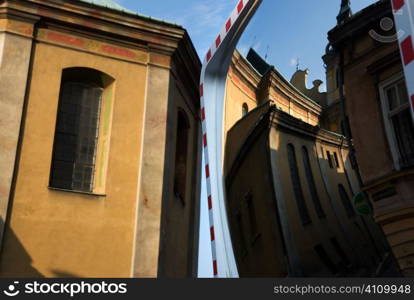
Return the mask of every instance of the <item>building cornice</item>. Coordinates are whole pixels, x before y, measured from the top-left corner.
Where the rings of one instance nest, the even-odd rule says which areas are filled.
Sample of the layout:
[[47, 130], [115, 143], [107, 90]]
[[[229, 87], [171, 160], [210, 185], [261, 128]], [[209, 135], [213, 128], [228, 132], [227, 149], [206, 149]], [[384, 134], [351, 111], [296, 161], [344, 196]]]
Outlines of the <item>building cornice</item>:
[[288, 82], [287, 83], [286, 79], [273, 69], [272, 69], [270, 74], [271, 82], [271, 88], [277, 88], [281, 92], [287, 96], [290, 100], [294, 102], [313, 113], [319, 116], [322, 112], [322, 107], [318, 104], [301, 93]]
[[271, 84], [267, 87], [279, 90], [282, 93], [293, 102], [316, 115], [321, 115], [322, 111], [322, 107], [318, 104], [304, 95], [300, 92], [294, 87], [278, 72], [272, 67], [269, 72], [262, 77], [246, 59], [236, 50], [232, 58], [232, 66], [233, 70], [240, 74], [245, 81], [249, 83], [251, 87], [257, 90], [262, 82], [270, 80]]
[[[176, 78], [180, 79], [183, 84], [186, 84], [188, 95], [194, 102], [196, 107], [199, 107], [200, 103], [199, 102], [200, 95], [199, 94], [199, 83], [201, 71], [201, 63], [196, 53], [189, 37], [182, 40], [178, 48], [173, 57], [172, 62], [172, 69], [173, 74]], [[198, 110], [197, 112], [193, 112], [198, 118]], [[188, 59], [189, 56], [192, 59]]]
[[155, 51], [168, 55], [172, 55], [178, 47], [181, 40], [188, 37], [185, 30], [182, 27], [157, 20], [150, 19], [142, 16], [104, 8], [79, 1], [61, 0], [9, 0], [0, 4], [0, 15], [7, 15], [31, 17], [45, 23], [55, 23], [70, 27], [78, 28], [84, 31], [88, 31], [122, 41], [129, 42], [136, 44], [141, 44], [151, 51]]
[[232, 67], [237, 71], [250, 85], [256, 89], [258, 86], [262, 78], [260, 74], [256, 71], [246, 59], [244, 56], [243, 56], [236, 50], [232, 58]]
[[273, 126], [279, 130], [287, 131], [293, 134], [301, 135], [313, 140], [318, 140], [323, 143], [337, 146], [339, 147], [348, 148], [348, 145], [344, 136], [321, 128], [318, 126], [313, 126], [294, 117], [274, 107], [274, 112], [271, 121]]

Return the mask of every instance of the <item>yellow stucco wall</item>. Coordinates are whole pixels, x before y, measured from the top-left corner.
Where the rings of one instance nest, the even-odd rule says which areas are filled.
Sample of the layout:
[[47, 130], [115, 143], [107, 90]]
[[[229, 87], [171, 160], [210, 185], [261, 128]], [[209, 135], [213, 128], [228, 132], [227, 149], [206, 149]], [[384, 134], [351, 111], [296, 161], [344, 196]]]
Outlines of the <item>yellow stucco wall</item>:
[[[28, 97], [27, 117], [25, 124], [21, 156], [9, 226], [6, 233], [0, 271], [2, 276], [37, 276], [41, 275], [49, 277], [63, 276], [98, 277], [127, 277], [131, 276], [136, 208], [139, 175], [144, 103], [147, 72], [146, 66], [56, 46], [40, 42], [35, 48], [33, 68]], [[84, 195], [58, 191], [48, 189], [59, 94], [61, 73], [63, 69], [69, 67], [82, 67], [93, 68], [109, 75], [115, 79], [113, 99], [114, 103], [105, 196]], [[26, 261], [31, 261], [31, 270], [29, 266]]]
[[245, 102], [248, 106], [249, 112], [257, 107], [256, 88], [243, 79], [241, 75], [234, 71], [231, 68], [227, 79], [226, 90], [225, 113], [225, 132], [228, 132], [242, 117], [242, 107]]
[[30, 54], [32, 46], [32, 40], [18, 35], [14, 33], [1, 32], [9, 29], [1, 27], [5, 21], [0, 19], [0, 170], [0, 246], [4, 230], [3, 224], [7, 217], [8, 206], [12, 187], [14, 167], [16, 156], [23, 110], [25, 93], [29, 67]]

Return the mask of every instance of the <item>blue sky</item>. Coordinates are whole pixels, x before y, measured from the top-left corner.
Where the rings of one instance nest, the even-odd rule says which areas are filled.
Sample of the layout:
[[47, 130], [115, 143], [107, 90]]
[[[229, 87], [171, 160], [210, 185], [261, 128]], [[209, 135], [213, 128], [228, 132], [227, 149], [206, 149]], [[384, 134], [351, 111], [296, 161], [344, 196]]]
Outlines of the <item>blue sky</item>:
[[[243, 36], [238, 47], [241, 52], [246, 54], [249, 48], [253, 47], [264, 57], [267, 53], [268, 62], [276, 67], [289, 80], [296, 69], [296, 62], [299, 58], [300, 69], [310, 68], [309, 86], [314, 79], [325, 79], [323, 64], [321, 57], [324, 53], [327, 42], [327, 31], [336, 24], [336, 17], [339, 11], [341, 0], [265, 0]], [[181, 25], [187, 29], [200, 56], [202, 58], [231, 11], [239, 0], [115, 0], [124, 7], [142, 14], [163, 19]], [[351, 0], [353, 12], [355, 12], [377, 1], [375, 0]]]
[[[336, 25], [336, 17], [339, 11], [341, 0], [264, 0], [262, 5], [244, 34], [237, 48], [245, 55], [251, 46], [264, 57], [267, 55], [267, 62], [274, 66], [289, 80], [296, 69], [296, 65], [298, 58], [301, 69], [309, 68], [310, 72], [308, 86], [314, 79], [321, 79], [325, 82], [325, 72], [321, 58], [325, 51], [327, 43], [327, 32]], [[133, 11], [179, 24], [188, 30], [200, 57], [203, 57], [238, 0], [117, 0], [116, 2]], [[211, 277], [212, 271], [206, 201], [202, 201], [200, 241], [199, 277]], [[377, 1], [375, 0], [352, 0], [352, 8], [354, 13]]]

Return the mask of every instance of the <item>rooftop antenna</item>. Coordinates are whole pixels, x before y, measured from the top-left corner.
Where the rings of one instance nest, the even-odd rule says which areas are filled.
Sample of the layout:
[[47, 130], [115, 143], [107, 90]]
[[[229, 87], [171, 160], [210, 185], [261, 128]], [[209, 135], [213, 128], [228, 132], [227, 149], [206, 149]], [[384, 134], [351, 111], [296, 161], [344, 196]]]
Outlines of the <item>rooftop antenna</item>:
[[256, 38], [257, 38], [255, 34], [253, 37], [253, 40], [250, 47], [252, 49], [254, 49], [254, 46], [256, 42]]
[[270, 49], [270, 47], [268, 44], [265, 57], [265, 61], [268, 62], [268, 58]]

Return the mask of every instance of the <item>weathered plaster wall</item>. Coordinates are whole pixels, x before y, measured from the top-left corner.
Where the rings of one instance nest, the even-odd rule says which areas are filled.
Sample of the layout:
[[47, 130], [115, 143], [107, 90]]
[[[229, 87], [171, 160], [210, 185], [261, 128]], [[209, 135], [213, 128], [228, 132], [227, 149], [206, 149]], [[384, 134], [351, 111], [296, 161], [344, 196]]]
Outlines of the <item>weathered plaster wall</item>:
[[150, 65], [148, 69], [146, 88], [145, 120], [143, 137], [142, 168], [140, 176], [140, 190], [137, 196], [138, 206], [138, 211], [136, 227], [136, 241], [133, 271], [134, 277], [147, 278], [152, 278], [157, 277], [158, 267], [158, 259], [160, 239], [162, 196], [163, 190], [165, 147], [167, 136], [167, 120], [170, 74], [168, 69]]
[[[350, 117], [350, 125], [354, 142], [358, 162], [363, 180], [365, 184], [388, 174], [393, 171], [393, 163], [387, 140], [383, 124], [383, 119], [380, 102], [378, 94], [378, 89], [375, 77], [367, 72], [367, 67], [379, 59], [398, 49], [392, 48], [383, 48], [370, 54], [366, 59], [360, 60], [345, 67], [345, 82], [346, 104], [347, 113]], [[394, 70], [397, 74], [400, 70]]]
[[[147, 84], [147, 70], [144, 64], [133, 63], [44, 43], [38, 43], [35, 49], [33, 66], [19, 170], [10, 222], [6, 232], [5, 241], [0, 264], [1, 276], [10, 277], [30, 276], [65, 277], [129, 277], [131, 273], [138, 187], [138, 176], [141, 165], [139, 155], [141, 151], [145, 92]], [[48, 187], [62, 70], [69, 67], [88, 67], [104, 72], [115, 79], [113, 99], [114, 103], [105, 196], [84, 195], [50, 190]], [[140, 55], [145, 58], [146, 53]]]
[[2, 244], [3, 234], [3, 223], [7, 218], [7, 212], [15, 163], [16, 155], [25, 96], [32, 42], [31, 38], [20, 36], [5, 32], [0, 33], [0, 171], [0, 239], [0, 245]]
[[[178, 76], [171, 75], [170, 79], [169, 108], [166, 156], [165, 162], [164, 193], [163, 206], [162, 204], [163, 216], [161, 233], [160, 262], [158, 274], [162, 277], [175, 278], [186, 278], [194, 276], [193, 270], [196, 269], [197, 260], [194, 258], [198, 257], [194, 244], [198, 242], [198, 233], [199, 227], [197, 214], [199, 207], [198, 199], [200, 191], [199, 186], [200, 162], [198, 148], [200, 134], [199, 132], [200, 124], [197, 112], [197, 105], [198, 97], [191, 96], [190, 89], [186, 88]], [[178, 113], [185, 114], [189, 127], [187, 131], [187, 149], [185, 183], [186, 190], [183, 195], [177, 196], [175, 189], [177, 137], [179, 133], [178, 124]]]
[[242, 75], [237, 72], [236, 70], [230, 69], [227, 80], [225, 108], [225, 132], [228, 132], [242, 117], [242, 108], [244, 103], [246, 103], [250, 112], [257, 107], [256, 91], [257, 87], [250, 84], [244, 79]]

